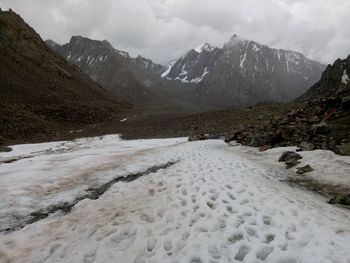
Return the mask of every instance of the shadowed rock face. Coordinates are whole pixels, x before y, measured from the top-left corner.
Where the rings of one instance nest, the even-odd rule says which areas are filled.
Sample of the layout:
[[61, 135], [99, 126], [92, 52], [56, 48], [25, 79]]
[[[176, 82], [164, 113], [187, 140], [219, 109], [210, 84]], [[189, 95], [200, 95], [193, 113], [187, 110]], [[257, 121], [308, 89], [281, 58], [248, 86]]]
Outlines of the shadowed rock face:
[[302, 94], [319, 79], [325, 66], [317, 62], [308, 59], [300, 53], [279, 49], [272, 49], [266, 46], [250, 40], [242, 39], [235, 35], [221, 48], [208, 48], [200, 50], [196, 49], [190, 51], [185, 55], [176, 61], [169, 64], [167, 74], [163, 73], [163, 77], [169, 79], [178, 79], [187, 83], [196, 83], [197, 87], [196, 92], [198, 97], [203, 101], [211, 105], [220, 106], [240, 106], [251, 105], [259, 102], [266, 101], [286, 102], [294, 99]]
[[0, 94], [1, 103], [0, 112], [0, 136], [11, 139], [28, 138], [41, 134], [52, 138], [58, 129], [62, 128], [77, 127], [87, 124], [93, 124], [114, 119], [119, 113], [126, 110], [128, 104], [118, 102], [115, 97], [110, 94], [99, 85], [93, 81], [84, 73], [76, 67], [67, 63], [64, 59], [57, 55], [45, 44], [37, 33], [23, 21], [21, 17], [11, 11], [0, 11], [0, 81], [1, 85]]
[[320, 81], [316, 82], [300, 99], [307, 99], [319, 97], [324, 95], [332, 89], [338, 88], [340, 86], [348, 83], [350, 75], [350, 56], [343, 60], [339, 59], [335, 61], [333, 65], [328, 65], [326, 69], [323, 73]]
[[128, 53], [114, 49], [108, 41], [101, 41], [93, 40], [79, 36], [75, 36], [71, 38], [70, 42], [64, 45], [52, 45], [51, 41], [46, 42], [51, 48], [70, 62], [77, 66], [94, 80], [112, 93], [124, 99], [134, 103], [143, 103], [152, 101], [153, 102], [157, 101], [157, 95], [148, 90], [142, 82], [133, 72]]

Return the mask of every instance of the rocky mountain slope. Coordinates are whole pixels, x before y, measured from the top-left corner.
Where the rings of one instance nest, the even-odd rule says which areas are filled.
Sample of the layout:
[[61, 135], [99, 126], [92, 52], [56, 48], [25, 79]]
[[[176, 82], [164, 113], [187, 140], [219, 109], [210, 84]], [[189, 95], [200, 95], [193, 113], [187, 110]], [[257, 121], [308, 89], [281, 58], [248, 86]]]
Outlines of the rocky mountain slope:
[[343, 60], [341, 59], [336, 60], [333, 65], [328, 65], [328, 66], [322, 76], [321, 80], [311, 87], [300, 99], [308, 99], [318, 97], [324, 95], [332, 89], [339, 87], [343, 84], [347, 84], [349, 80], [350, 72], [350, 56]]
[[57, 131], [61, 129], [70, 129], [82, 127], [83, 125], [99, 123], [112, 120], [127, 108], [128, 104], [118, 102], [114, 96], [110, 94], [99, 85], [92, 80], [78, 68], [70, 64], [47, 47], [40, 37], [30, 26], [26, 24], [20, 16], [11, 11], [0, 11], [0, 81], [1, 85], [0, 94], [1, 105], [0, 110], [0, 136], [9, 139], [31, 139], [36, 136], [53, 139]]
[[117, 50], [107, 41], [101, 41], [93, 40], [79, 36], [73, 36], [68, 44], [61, 45], [53, 44], [52, 40], [46, 43], [55, 51], [73, 64], [77, 66], [87, 74], [94, 80], [100, 84], [110, 92], [120, 97], [133, 103], [140, 103], [155, 102], [158, 100], [157, 95], [151, 92], [134, 73], [129, 62], [130, 58], [128, 53]]
[[322, 149], [331, 150], [337, 153], [345, 155], [350, 155], [350, 82], [347, 73], [350, 68], [350, 56], [346, 59], [342, 60], [338, 59], [334, 64], [327, 67], [319, 81], [302, 96], [303, 100], [299, 100], [290, 104], [289, 109], [279, 114], [275, 114], [271, 116], [270, 120], [260, 125], [238, 129], [232, 133], [232, 136], [228, 136], [226, 140], [237, 140], [245, 144], [253, 146], [259, 146], [265, 149], [275, 146], [298, 145], [304, 150]]
[[162, 73], [162, 77], [171, 80], [180, 80], [185, 83], [192, 83], [196, 84], [196, 94], [201, 100], [210, 105], [221, 107], [232, 106], [232, 105], [239, 106], [251, 105], [259, 102], [266, 101], [286, 102], [294, 99], [302, 94], [317, 81], [318, 81], [325, 66], [317, 62], [308, 59], [300, 53], [279, 49], [273, 49], [250, 40], [243, 39], [233, 34], [231, 39], [221, 48], [215, 48], [206, 43], [195, 49], [188, 51], [184, 56], [177, 60], [170, 63], [165, 72]]

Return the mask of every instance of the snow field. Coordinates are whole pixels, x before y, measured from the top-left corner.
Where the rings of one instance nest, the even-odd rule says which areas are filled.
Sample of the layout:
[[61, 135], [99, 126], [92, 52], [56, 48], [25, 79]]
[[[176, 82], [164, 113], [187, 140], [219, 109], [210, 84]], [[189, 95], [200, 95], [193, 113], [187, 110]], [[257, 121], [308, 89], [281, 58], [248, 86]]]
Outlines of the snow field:
[[[135, 161], [140, 162], [149, 162], [150, 156], [162, 158], [160, 162], [179, 160], [177, 164], [127, 183], [116, 183], [97, 200], [83, 200], [74, 207], [71, 213], [64, 215], [57, 214], [6, 235], [0, 235], [0, 256], [7, 262], [255, 262], [276, 262], [280, 263], [305, 262], [350, 262], [350, 228], [349, 211], [332, 206], [316, 195], [297, 188], [292, 188], [278, 180], [282, 176], [280, 169], [267, 169], [261, 164], [249, 160], [235, 151], [239, 148], [228, 146], [221, 141], [213, 140], [200, 142], [184, 143], [172, 142], [171, 146], [161, 147], [155, 151], [141, 153]], [[104, 171], [94, 170], [95, 177], [103, 176]]]

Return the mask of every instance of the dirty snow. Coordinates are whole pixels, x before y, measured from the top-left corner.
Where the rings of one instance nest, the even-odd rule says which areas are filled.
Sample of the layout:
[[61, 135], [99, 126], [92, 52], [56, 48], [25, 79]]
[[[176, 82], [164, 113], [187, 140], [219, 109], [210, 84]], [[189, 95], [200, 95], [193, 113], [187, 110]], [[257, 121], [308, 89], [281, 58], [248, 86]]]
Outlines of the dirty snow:
[[[14, 227], [22, 222], [21, 220], [32, 213], [50, 206], [72, 201], [78, 196], [83, 195], [87, 189], [99, 186], [115, 178], [147, 170], [149, 167], [166, 163], [167, 162], [158, 156], [153, 156], [150, 151], [146, 159], [142, 155], [143, 151], [179, 143], [185, 140], [181, 139], [149, 140], [141, 142], [137, 141], [124, 141], [114, 134], [109, 136], [79, 139], [72, 141], [22, 145], [14, 146], [12, 152], [0, 153], [0, 183], [2, 190], [0, 194], [0, 230]], [[20, 159], [11, 163], [1, 163], [13, 159]]]
[[[185, 139], [123, 141], [112, 135], [99, 138], [81, 139], [77, 141], [22, 147], [26, 154], [36, 150], [44, 153], [11, 163], [0, 165], [1, 200], [6, 200], [0, 207], [3, 216], [9, 208], [14, 213], [21, 213], [23, 206], [34, 207], [53, 202], [50, 191], [62, 192], [60, 198], [66, 198], [67, 183], [73, 189], [92, 182], [96, 184], [109, 178], [148, 167], [155, 163], [164, 163], [177, 160], [177, 164], [127, 183], [116, 183], [97, 200], [84, 200], [77, 204], [70, 213], [64, 215], [56, 214], [12, 233], [0, 235], [0, 257], [5, 262], [277, 262], [333, 262], [350, 263], [350, 211], [327, 204], [322, 197], [298, 188], [293, 188], [278, 180], [285, 175], [276, 160], [277, 152], [265, 153], [267, 159], [271, 158], [271, 165], [257, 161], [261, 157], [253, 148], [233, 147], [218, 140], [185, 143]], [[1, 158], [8, 158], [11, 153], [1, 153]], [[347, 164], [337, 163], [333, 165], [337, 169]], [[52, 153], [50, 146], [59, 149]], [[19, 147], [15, 147], [15, 152], [20, 153]], [[26, 200], [23, 205], [21, 198]]]
[[[302, 178], [311, 179], [316, 182], [329, 185], [338, 186], [343, 186], [350, 189], [350, 156], [340, 156], [329, 150], [316, 150], [312, 151], [307, 151], [297, 152], [303, 157], [297, 166], [284, 172], [294, 176], [297, 168], [308, 164], [315, 170], [301, 176]], [[266, 167], [271, 167], [280, 168], [281, 171], [285, 170], [285, 164], [282, 162], [276, 162], [284, 151], [296, 151], [297, 147], [280, 147], [261, 152], [256, 148], [237, 145], [235, 150], [239, 153], [252, 161], [261, 163]]]

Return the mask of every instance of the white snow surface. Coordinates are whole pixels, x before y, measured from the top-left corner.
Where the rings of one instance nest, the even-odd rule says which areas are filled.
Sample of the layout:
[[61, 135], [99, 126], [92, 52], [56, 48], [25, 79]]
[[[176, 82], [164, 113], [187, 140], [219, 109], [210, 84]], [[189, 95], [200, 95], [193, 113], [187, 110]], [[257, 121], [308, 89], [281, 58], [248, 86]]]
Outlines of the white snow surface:
[[[121, 141], [117, 135], [100, 137], [80, 139], [75, 141], [15, 146], [13, 152], [0, 154], [1, 160], [19, 155], [32, 157], [7, 164], [0, 164], [1, 203], [0, 208], [2, 223], [4, 215], [21, 213], [73, 197], [77, 190], [89, 185], [98, 185], [110, 179], [171, 161], [179, 161], [172, 166], [144, 176], [128, 183], [120, 182], [115, 184], [97, 200], [86, 199], [80, 202], [66, 215], [56, 214], [8, 234], [0, 234], [0, 262], [7, 262], [274, 262], [278, 263], [293, 262], [350, 262], [350, 211], [327, 204], [323, 198], [313, 193], [283, 184], [279, 179], [287, 176], [276, 159], [281, 149], [274, 149], [259, 155], [256, 149], [242, 146], [232, 147], [219, 140], [214, 140], [186, 143], [186, 138], [157, 140]], [[349, 164], [339, 162], [332, 165], [338, 169]], [[311, 151], [305, 155], [314, 156]], [[262, 157], [268, 159], [265, 164]]]

